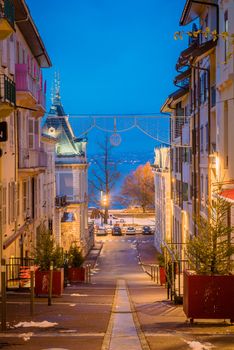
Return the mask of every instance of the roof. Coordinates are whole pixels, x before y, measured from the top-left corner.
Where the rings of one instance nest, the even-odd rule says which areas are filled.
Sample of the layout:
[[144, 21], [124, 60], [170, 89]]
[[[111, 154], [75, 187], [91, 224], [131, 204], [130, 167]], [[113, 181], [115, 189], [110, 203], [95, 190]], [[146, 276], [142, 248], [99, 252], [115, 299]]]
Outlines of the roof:
[[183, 26], [188, 24], [195, 20], [198, 16], [199, 18], [201, 14], [204, 10], [207, 5], [207, 2], [209, 2], [209, 4], [217, 4], [217, 0], [208, 0], [210, 1], [204, 0], [200, 0], [196, 2], [196, 0], [186, 0], [186, 1], [180, 20], [180, 25], [182, 25]]
[[186, 85], [182, 88], [178, 89], [169, 95], [168, 97], [161, 108], [161, 112], [168, 113], [170, 113], [172, 109], [171, 104], [173, 102], [174, 102], [179, 99], [186, 95], [189, 91], [189, 86], [187, 85], [186, 87]]
[[15, 22], [19, 29], [22, 33], [33, 54], [39, 65], [43, 68], [47, 68], [52, 66], [52, 64], [40, 35], [38, 30], [33, 20], [29, 9], [24, 0], [14, 0], [15, 12]]
[[234, 203], [234, 189], [227, 189], [223, 190], [220, 194], [220, 196], [227, 200], [228, 201], [232, 203]]

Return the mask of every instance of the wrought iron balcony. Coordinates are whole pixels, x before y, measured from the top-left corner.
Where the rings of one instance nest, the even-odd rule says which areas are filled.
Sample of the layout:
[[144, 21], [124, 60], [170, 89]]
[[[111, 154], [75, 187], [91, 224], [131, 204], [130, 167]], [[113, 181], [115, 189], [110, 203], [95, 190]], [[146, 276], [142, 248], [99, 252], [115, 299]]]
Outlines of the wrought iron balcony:
[[2, 1], [2, 0], [0, 2], [0, 40], [4, 40], [14, 32], [15, 10], [14, 7], [14, 1], [12, 0], [6, 0]]
[[47, 153], [40, 149], [27, 149], [19, 147], [19, 155], [18, 159], [19, 163], [19, 169], [24, 170], [28, 172], [38, 171], [38, 169], [47, 167]]
[[66, 207], [67, 205], [67, 196], [63, 195], [65, 196], [56, 196], [55, 199], [55, 205], [57, 208]]
[[13, 110], [15, 106], [16, 98], [15, 84], [14, 81], [5, 75], [0, 75], [0, 117], [5, 117], [9, 115]]

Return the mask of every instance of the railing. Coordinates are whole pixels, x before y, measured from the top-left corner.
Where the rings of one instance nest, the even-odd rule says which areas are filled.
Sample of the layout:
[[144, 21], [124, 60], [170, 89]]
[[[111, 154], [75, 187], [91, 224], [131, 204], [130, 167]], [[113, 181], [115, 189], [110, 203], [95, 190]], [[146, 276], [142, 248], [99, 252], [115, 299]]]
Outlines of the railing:
[[19, 148], [19, 168], [22, 169], [27, 168], [31, 168], [46, 167], [47, 165], [47, 155], [44, 151], [35, 149], [29, 149]]
[[28, 92], [34, 97], [37, 102], [38, 100], [38, 95], [39, 85], [37, 81], [29, 74], [28, 69], [28, 65], [26, 64], [16, 64], [15, 69], [16, 67], [16, 91], [19, 92]]
[[65, 196], [56, 196], [55, 199], [55, 206], [58, 207], [58, 208], [67, 206], [67, 196], [63, 195]]
[[30, 266], [34, 266], [34, 259], [28, 258], [10, 258], [8, 264], [6, 264], [6, 273], [7, 289], [24, 288], [26, 288], [30, 286]]
[[0, 75], [0, 94], [1, 102], [6, 102], [10, 104], [15, 105], [16, 99], [16, 94], [15, 85], [14, 81], [5, 75], [3, 74], [4, 75]]
[[12, 0], [4, 0], [4, 5], [1, 1], [0, 6], [0, 18], [6, 18], [13, 28], [14, 28], [15, 14], [14, 1]]
[[159, 265], [157, 264], [145, 264], [141, 263], [141, 265], [145, 273], [146, 273], [150, 276], [152, 281], [158, 283], [156, 284], [160, 284], [160, 278]]

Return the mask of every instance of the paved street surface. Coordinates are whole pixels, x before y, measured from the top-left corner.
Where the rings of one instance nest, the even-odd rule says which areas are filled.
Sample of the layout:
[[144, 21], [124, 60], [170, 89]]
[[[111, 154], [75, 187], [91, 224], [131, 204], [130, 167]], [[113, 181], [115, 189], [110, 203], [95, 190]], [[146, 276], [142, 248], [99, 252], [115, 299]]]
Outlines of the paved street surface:
[[[181, 306], [175, 306], [166, 299], [166, 291], [164, 287], [156, 285], [142, 269], [138, 259], [139, 253], [143, 263], [155, 263], [155, 251], [152, 245], [152, 236], [140, 236], [106, 237], [99, 237], [98, 240], [103, 242], [101, 253], [93, 270], [91, 284], [78, 284], [67, 287], [62, 297], [53, 299], [52, 306], [47, 306], [47, 298], [36, 298], [34, 318], [30, 317], [29, 300], [29, 293], [8, 293], [7, 315], [8, 331], [0, 334], [0, 349], [9, 350], [45, 350], [49, 349], [70, 350], [142, 350], [185, 350], [234, 349], [234, 327], [227, 323], [201, 320], [193, 325], [187, 323]], [[99, 250], [95, 249], [92, 253], [89, 261], [94, 262]]]

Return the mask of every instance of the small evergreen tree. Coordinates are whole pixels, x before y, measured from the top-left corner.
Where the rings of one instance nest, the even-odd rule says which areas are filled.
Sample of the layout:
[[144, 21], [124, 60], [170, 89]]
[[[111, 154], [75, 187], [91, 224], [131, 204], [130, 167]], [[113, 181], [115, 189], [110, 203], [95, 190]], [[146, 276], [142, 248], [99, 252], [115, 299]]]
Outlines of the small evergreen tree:
[[231, 235], [233, 228], [226, 223], [227, 215], [230, 205], [227, 201], [220, 196], [220, 189], [216, 194], [216, 199], [207, 205], [208, 209], [208, 219], [200, 216], [194, 220], [197, 228], [197, 235], [193, 237], [188, 243], [187, 248], [187, 255], [191, 268], [195, 270], [199, 274], [212, 275], [217, 274], [222, 275], [230, 273], [232, 268], [231, 263], [231, 255], [234, 254], [234, 248], [231, 241]]
[[71, 246], [68, 252], [68, 265], [72, 267], [80, 267], [82, 264], [84, 260], [80, 251], [78, 247], [75, 245], [76, 246]]
[[51, 262], [52, 264], [53, 262], [53, 266], [58, 268], [63, 266], [63, 257], [62, 250], [59, 246], [55, 246], [55, 242], [53, 237], [51, 234], [50, 230], [48, 230], [45, 226], [41, 226], [39, 233], [37, 237], [36, 247], [34, 249], [34, 254], [35, 264], [39, 266], [40, 270], [45, 271], [50, 269]]

